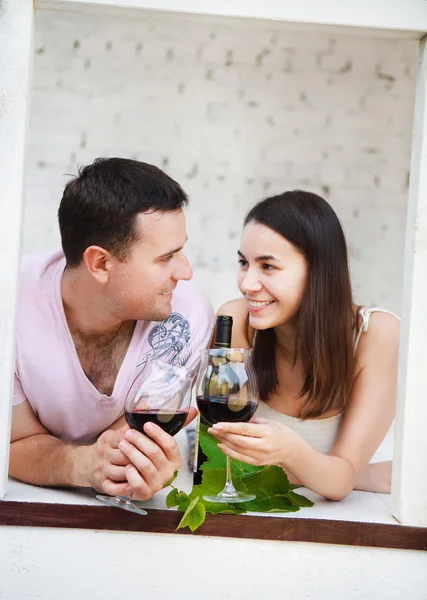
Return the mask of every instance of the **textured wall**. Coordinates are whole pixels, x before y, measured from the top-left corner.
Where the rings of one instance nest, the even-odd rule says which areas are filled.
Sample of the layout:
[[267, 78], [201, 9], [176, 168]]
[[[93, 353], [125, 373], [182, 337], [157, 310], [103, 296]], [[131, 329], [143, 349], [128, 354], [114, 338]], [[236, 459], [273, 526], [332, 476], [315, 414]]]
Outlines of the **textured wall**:
[[243, 216], [250, 206], [262, 197], [297, 187], [314, 191], [329, 199], [342, 221], [348, 238], [355, 293], [359, 302], [399, 310], [417, 46], [415, 42], [270, 29], [266, 25], [213, 22], [175, 22], [171, 16], [159, 19], [115, 17], [39, 12], [36, 23], [35, 63], [26, 187], [25, 251], [55, 248], [59, 242], [55, 215], [67, 174], [75, 172], [76, 164], [91, 162], [96, 156], [128, 156], [157, 164], [178, 180], [190, 195], [188, 254], [198, 279], [216, 304], [235, 293], [235, 258]]

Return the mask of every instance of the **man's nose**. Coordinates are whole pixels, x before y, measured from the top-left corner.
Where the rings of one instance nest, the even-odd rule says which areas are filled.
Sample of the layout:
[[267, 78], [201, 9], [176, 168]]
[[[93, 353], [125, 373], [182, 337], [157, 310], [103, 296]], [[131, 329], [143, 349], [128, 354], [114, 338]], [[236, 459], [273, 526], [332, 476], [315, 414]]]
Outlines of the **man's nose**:
[[176, 281], [183, 280], [189, 280], [193, 277], [193, 272], [190, 264], [187, 257], [183, 253], [180, 263], [178, 267], [174, 270], [173, 277]]

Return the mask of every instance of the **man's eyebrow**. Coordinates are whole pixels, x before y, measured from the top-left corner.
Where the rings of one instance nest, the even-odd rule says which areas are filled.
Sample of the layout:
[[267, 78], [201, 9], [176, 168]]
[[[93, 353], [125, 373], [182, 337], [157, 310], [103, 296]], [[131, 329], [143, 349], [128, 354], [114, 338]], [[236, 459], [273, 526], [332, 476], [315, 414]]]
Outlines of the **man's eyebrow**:
[[[271, 260], [279, 262], [283, 262], [280, 259], [272, 255], [263, 255], [255, 258], [255, 261], [259, 262], [262, 261], [266, 261]], [[240, 257], [246, 260], [243, 254], [242, 254], [239, 249], [237, 252]]]
[[[167, 257], [172, 255], [178, 252], [183, 249], [184, 245], [183, 245], [179, 247], [171, 250], [155, 258], [157, 259], [154, 260], [160, 260]], [[188, 240], [188, 236], [186, 236], [186, 241]]]

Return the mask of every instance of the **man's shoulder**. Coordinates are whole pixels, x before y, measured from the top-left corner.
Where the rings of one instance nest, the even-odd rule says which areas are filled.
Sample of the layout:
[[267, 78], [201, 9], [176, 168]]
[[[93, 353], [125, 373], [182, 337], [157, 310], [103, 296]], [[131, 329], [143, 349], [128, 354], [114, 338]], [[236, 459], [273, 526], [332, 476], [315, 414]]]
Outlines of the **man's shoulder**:
[[20, 270], [20, 284], [31, 283], [42, 278], [45, 273], [51, 270], [63, 259], [63, 255], [62, 251], [55, 251], [57, 252], [41, 253], [35, 253], [24, 255], [21, 261]]
[[50, 297], [53, 287], [58, 266], [63, 257], [62, 252], [50, 252], [25, 255], [22, 259], [20, 267], [18, 285], [18, 317], [24, 309], [25, 313], [33, 307], [43, 306], [47, 297]]

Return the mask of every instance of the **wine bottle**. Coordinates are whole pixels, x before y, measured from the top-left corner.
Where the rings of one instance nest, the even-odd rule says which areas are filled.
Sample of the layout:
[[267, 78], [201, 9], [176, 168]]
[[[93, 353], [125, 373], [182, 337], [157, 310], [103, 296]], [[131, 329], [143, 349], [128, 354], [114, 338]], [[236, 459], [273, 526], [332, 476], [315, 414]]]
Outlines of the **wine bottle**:
[[[215, 334], [214, 347], [216, 349], [231, 347], [231, 341], [233, 320], [232, 316], [222, 315], [217, 317]], [[202, 449], [199, 442], [199, 431], [200, 425], [210, 425], [199, 414], [196, 442], [195, 453], [194, 472], [193, 481], [194, 485], [199, 485], [202, 481], [202, 474], [201, 465], [206, 462], [207, 458]], [[216, 373], [213, 371], [207, 383], [208, 388], [212, 378], [216, 377]]]

